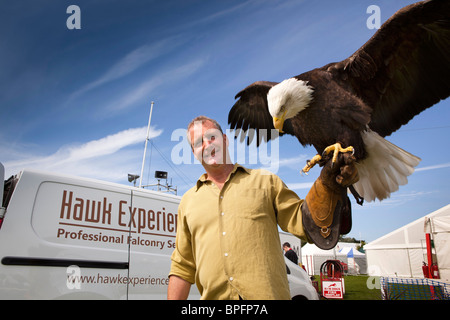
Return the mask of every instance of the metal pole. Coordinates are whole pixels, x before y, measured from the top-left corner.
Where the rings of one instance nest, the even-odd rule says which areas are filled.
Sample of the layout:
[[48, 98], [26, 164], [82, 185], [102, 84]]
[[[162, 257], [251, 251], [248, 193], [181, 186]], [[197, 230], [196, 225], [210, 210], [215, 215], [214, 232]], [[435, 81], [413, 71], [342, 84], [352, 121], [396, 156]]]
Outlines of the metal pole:
[[149, 138], [150, 125], [151, 121], [152, 113], [154, 103], [152, 100], [151, 105], [151, 106], [149, 118], [147, 132], [147, 134], [145, 142], [145, 146], [142, 163], [140, 179], [139, 188], [143, 187], [142, 186], [143, 174], [145, 161], [147, 146]]
[[429, 269], [429, 278], [433, 278], [432, 275], [431, 267], [433, 263], [432, 256], [432, 252], [431, 237], [430, 233], [427, 233], [425, 234], [426, 238], [427, 256], [428, 265]]

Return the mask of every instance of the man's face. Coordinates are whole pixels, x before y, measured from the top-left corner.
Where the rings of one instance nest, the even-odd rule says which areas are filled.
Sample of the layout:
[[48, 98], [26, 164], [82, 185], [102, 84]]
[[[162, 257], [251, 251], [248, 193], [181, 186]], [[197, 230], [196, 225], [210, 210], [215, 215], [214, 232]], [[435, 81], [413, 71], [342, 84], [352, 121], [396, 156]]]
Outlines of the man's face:
[[226, 147], [227, 141], [226, 135], [224, 135], [209, 121], [203, 121], [205, 122], [198, 121], [191, 127], [189, 132], [191, 141], [191, 146], [195, 157], [204, 165], [214, 166], [217, 165], [224, 164], [226, 160]]

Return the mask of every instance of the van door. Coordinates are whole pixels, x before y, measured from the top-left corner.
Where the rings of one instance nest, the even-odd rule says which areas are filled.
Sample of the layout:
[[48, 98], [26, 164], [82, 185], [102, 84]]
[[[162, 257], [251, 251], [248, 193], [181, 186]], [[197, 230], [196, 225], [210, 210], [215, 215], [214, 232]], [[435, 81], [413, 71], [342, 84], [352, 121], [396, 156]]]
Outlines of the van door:
[[177, 213], [180, 197], [175, 196], [168, 194], [141, 189], [134, 189], [132, 193], [133, 217], [131, 220], [131, 232], [128, 241], [130, 248], [129, 282], [128, 295], [128, 299], [167, 299], [168, 276], [171, 262], [170, 258], [175, 246], [175, 242], [177, 221]]

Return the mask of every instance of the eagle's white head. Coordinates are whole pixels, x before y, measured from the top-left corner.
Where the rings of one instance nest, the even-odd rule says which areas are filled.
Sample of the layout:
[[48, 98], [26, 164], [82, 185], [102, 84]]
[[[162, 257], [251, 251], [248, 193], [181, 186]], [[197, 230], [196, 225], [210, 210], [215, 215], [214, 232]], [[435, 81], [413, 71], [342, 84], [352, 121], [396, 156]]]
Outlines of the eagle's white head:
[[307, 82], [293, 78], [289, 78], [276, 85], [270, 89], [267, 96], [269, 112], [272, 116], [275, 128], [282, 132], [283, 125], [285, 120], [292, 118], [309, 106], [313, 98], [313, 88], [307, 85]]

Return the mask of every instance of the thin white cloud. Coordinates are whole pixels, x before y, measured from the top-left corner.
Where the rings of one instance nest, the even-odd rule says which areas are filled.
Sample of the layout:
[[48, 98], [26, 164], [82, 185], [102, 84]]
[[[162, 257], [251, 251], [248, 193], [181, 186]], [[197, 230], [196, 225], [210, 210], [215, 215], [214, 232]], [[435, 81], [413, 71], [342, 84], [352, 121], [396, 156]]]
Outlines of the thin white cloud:
[[[102, 178], [113, 181], [119, 177], [117, 167], [129, 168], [130, 164], [125, 162], [131, 157], [125, 152], [119, 152], [126, 148], [140, 143], [143, 144], [146, 136], [147, 127], [141, 127], [139, 128], [132, 128], [118, 132], [96, 140], [89, 141], [79, 145], [64, 145], [56, 152], [47, 156], [36, 156], [30, 155], [25, 158], [7, 161], [3, 163], [8, 176], [17, 173], [25, 168], [87, 176], [98, 178]], [[162, 131], [151, 128], [149, 135], [150, 139], [160, 135]], [[123, 172], [119, 174], [123, 177]]]
[[[391, 194], [391, 197], [380, 201], [377, 200], [373, 202], [364, 202], [364, 206], [352, 206], [356, 210], [364, 210], [369, 208], [376, 209], [380, 207], [396, 207], [400, 206], [405, 205], [422, 197], [427, 197], [435, 191], [418, 191], [402, 192], [401, 190]], [[353, 202], [352, 197], [349, 193], [349, 196]]]
[[414, 170], [416, 171], [426, 171], [430, 170], [446, 168], [450, 167], [450, 163], [443, 163], [445, 164], [440, 164], [431, 166], [421, 167]]
[[279, 160], [279, 166], [282, 167], [298, 167], [299, 169], [303, 168], [304, 164], [306, 164], [307, 155], [305, 154], [303, 154], [298, 156], [289, 158], [284, 158]]
[[[271, 154], [272, 158], [269, 157], [270, 161], [269, 162], [270, 167], [275, 168], [277, 172], [274, 172], [276, 175], [280, 169], [285, 168], [296, 170], [298, 173], [299, 179], [302, 176], [300, 172], [306, 163], [306, 159], [308, 159], [308, 156], [306, 154], [302, 154], [298, 156], [287, 158], [280, 158], [279, 154], [275, 152], [275, 159]], [[293, 189], [295, 188], [290, 188]]]
[[244, 7], [256, 3], [261, 6], [261, 0], [252, 0], [241, 3], [237, 5], [212, 14], [195, 21], [191, 21], [188, 25], [184, 26], [185, 28], [187, 27], [191, 27], [197, 25], [210, 23], [216, 21], [221, 18], [229, 15], [233, 15]]
[[150, 96], [152, 92], [159, 86], [165, 83], [172, 83], [180, 80], [184, 78], [188, 77], [194, 73], [204, 64], [204, 60], [199, 59], [194, 61], [189, 62], [183, 65], [169, 70], [161, 74], [154, 75], [148, 80], [144, 82], [138, 86], [134, 89], [130, 91], [122, 97], [116, 102], [108, 105], [108, 111], [116, 111], [125, 109], [133, 105], [140, 100]]
[[[127, 146], [143, 142], [146, 136], [147, 127], [142, 127], [138, 128], [133, 128], [122, 131], [97, 140], [90, 141], [79, 146], [63, 148], [61, 153], [67, 153], [67, 157], [61, 160], [62, 163], [67, 162], [75, 162], [80, 160], [89, 159], [101, 156], [112, 154]], [[149, 135], [151, 139], [161, 134], [163, 130], [152, 130]]]
[[287, 186], [292, 190], [300, 190], [307, 189], [309, 190], [312, 186], [314, 182], [306, 182], [304, 183], [288, 183]]
[[69, 99], [71, 100], [91, 90], [109, 82], [119, 79], [131, 73], [148, 62], [157, 58], [171, 51], [187, 41], [186, 38], [179, 36], [176, 36], [161, 40], [149, 45], [144, 45], [135, 49], [127, 54], [113, 65], [103, 74], [93, 81], [87, 84], [77, 91], [72, 94]]

